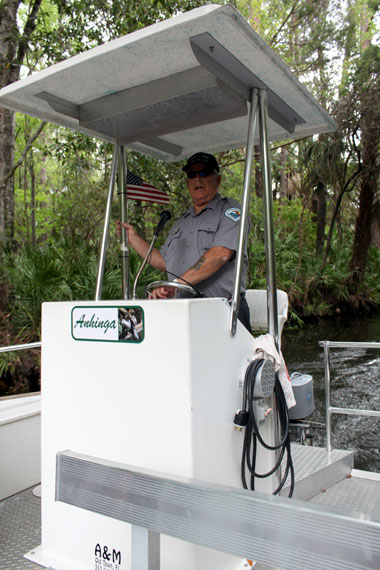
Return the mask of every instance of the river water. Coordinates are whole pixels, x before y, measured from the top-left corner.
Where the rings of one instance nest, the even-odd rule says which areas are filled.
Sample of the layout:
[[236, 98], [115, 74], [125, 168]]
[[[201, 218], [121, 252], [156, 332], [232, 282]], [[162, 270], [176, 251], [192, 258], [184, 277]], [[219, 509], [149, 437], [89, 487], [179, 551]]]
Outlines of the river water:
[[[337, 341], [380, 342], [380, 315], [362, 318], [325, 320], [315, 324], [308, 324], [298, 330], [284, 330], [282, 336], [282, 351], [290, 374], [295, 371], [312, 375], [316, 410], [308, 420], [325, 423], [325, 399], [323, 350], [317, 342], [324, 340]], [[331, 375], [331, 402], [333, 406], [380, 410], [380, 349], [330, 349]], [[355, 468], [380, 472], [380, 418], [341, 415], [333, 414], [332, 419], [333, 448], [348, 449], [355, 452]], [[325, 446], [325, 430], [316, 428], [314, 444]]]

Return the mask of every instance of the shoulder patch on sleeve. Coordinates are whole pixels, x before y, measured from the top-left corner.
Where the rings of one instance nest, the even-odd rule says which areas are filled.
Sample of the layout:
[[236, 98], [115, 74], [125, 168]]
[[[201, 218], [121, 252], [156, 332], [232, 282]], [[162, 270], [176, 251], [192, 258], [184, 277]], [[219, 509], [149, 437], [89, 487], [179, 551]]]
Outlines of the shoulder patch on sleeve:
[[224, 213], [225, 216], [235, 222], [238, 222], [240, 219], [240, 208], [228, 208]]

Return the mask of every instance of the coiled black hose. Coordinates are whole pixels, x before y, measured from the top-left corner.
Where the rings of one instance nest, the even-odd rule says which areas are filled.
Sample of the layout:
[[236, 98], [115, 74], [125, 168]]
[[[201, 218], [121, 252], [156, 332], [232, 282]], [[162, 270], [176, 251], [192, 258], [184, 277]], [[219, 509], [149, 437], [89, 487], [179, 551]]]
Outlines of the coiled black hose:
[[[277, 374], [276, 373], [274, 390], [275, 402], [275, 412], [278, 416], [281, 433], [281, 440], [279, 444], [272, 446], [266, 443], [260, 435], [254, 412], [254, 391], [257, 374], [264, 362], [263, 358], [251, 362], [247, 368], [244, 381], [242, 410], [247, 416], [247, 420], [243, 444], [241, 466], [241, 476], [243, 487], [248, 490], [246, 478], [246, 469], [250, 474], [250, 489], [254, 491], [254, 478], [267, 478], [275, 473], [282, 463], [285, 453], [287, 454], [284, 474], [279, 485], [273, 493], [275, 495], [279, 494], [285, 483], [290, 473], [291, 479], [289, 493], [288, 497], [292, 496], [294, 489], [294, 468], [291, 455], [289, 428], [289, 418], [287, 404], [283, 390]], [[273, 468], [269, 472], [262, 474], [256, 472], [256, 462], [257, 440], [265, 448], [273, 451], [280, 450], [278, 458]]]

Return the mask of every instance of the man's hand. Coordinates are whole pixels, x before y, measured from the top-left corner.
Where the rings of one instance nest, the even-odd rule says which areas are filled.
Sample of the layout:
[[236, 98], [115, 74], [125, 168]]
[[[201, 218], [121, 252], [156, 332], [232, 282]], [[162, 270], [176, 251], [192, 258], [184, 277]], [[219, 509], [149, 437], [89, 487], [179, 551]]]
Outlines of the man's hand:
[[[140, 257], [144, 258], [147, 253], [149, 248], [149, 244], [145, 240], [139, 236], [134, 227], [134, 226], [128, 223], [123, 223], [117, 220], [116, 225], [116, 233], [119, 238], [123, 227], [127, 232], [128, 244], [137, 252]], [[164, 260], [161, 254], [158, 250], [154, 248], [149, 262], [151, 266], [163, 272], [166, 271], [166, 265]]]
[[129, 244], [133, 247], [133, 242], [136, 237], [138, 237], [138, 235], [133, 225], [132, 225], [128, 223], [123, 223], [118, 220], [116, 222], [116, 233], [119, 238], [123, 227], [127, 231], [128, 241]]
[[175, 293], [175, 288], [173, 287], [160, 287], [153, 289], [153, 290], [150, 294], [150, 298], [155, 299], [168, 299], [174, 297]]
[[[232, 257], [235, 252], [231, 249], [219, 246], [211, 248], [188, 270], [180, 277], [175, 279], [181, 283], [181, 279], [183, 279], [182, 283], [190, 285], [196, 285], [202, 281], [215, 274]], [[172, 298], [175, 294], [175, 288], [166, 286], [154, 289], [151, 294], [151, 298], [156, 299], [167, 299]]]

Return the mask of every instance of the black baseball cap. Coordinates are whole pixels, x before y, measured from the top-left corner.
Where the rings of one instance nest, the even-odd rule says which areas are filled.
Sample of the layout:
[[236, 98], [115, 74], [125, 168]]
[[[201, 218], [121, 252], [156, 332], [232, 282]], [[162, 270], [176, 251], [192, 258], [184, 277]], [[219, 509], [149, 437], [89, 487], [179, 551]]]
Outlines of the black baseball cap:
[[198, 164], [200, 163], [205, 165], [219, 173], [219, 166], [217, 161], [214, 155], [208, 153], [202, 152], [198, 152], [190, 157], [187, 161], [186, 165], [181, 169], [186, 173], [194, 164]]

